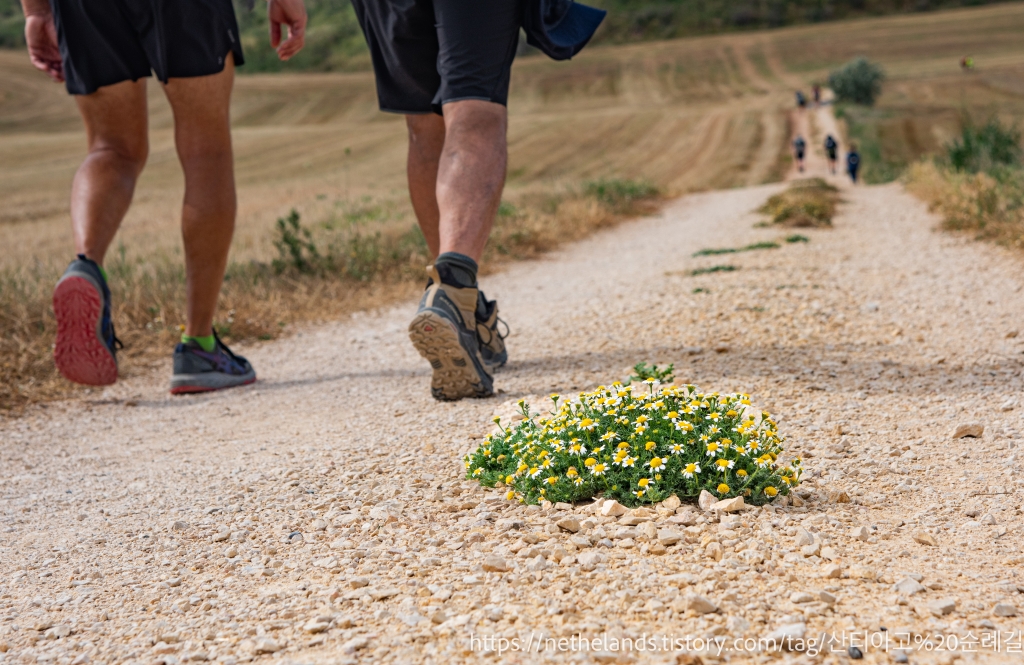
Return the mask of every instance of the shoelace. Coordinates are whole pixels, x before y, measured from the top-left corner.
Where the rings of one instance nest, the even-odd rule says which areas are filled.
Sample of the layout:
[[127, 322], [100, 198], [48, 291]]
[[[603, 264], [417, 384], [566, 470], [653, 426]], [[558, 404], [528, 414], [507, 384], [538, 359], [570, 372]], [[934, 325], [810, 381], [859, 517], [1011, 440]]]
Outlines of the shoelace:
[[235, 354], [222, 342], [217, 334], [214, 328], [212, 332], [218, 346], [234, 361], [240, 365], [243, 364]]
[[[510, 328], [507, 323], [502, 318], [498, 317], [496, 320], [493, 331], [503, 342], [510, 334]], [[488, 340], [484, 341], [484, 345], [489, 344], [492, 338], [491, 333], [492, 329], [484, 324], [483, 329], [488, 331]], [[504, 326], [505, 330], [503, 335], [499, 329], [499, 325]], [[479, 331], [480, 326], [478, 326]]]

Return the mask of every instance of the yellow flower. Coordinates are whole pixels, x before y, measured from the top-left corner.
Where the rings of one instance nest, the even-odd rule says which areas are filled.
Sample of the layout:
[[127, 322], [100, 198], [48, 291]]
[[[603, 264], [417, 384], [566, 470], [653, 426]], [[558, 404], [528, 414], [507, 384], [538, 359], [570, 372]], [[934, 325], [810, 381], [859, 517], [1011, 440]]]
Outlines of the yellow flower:
[[726, 416], [731, 417], [736, 417], [738, 414], [738, 412], [730, 409], [730, 410], [726, 412]]
[[600, 441], [612, 441], [619, 437], [616, 433], [612, 431], [608, 431], [600, 437]]
[[647, 441], [645, 445], [645, 450], [649, 451], [654, 449], [657, 445], [656, 442], [652, 441]]
[[596, 423], [592, 419], [588, 418], [584, 418], [579, 424], [579, 428], [583, 430], [590, 431], [595, 427]]
[[646, 488], [649, 484], [649, 479], [645, 478], [641, 478], [638, 482], [638, 486], [642, 488]]
[[567, 477], [572, 478], [577, 477], [578, 473], [575, 467], [569, 467], [569, 468], [566, 473]]
[[722, 483], [717, 486], [717, 490], [719, 494], [724, 494], [729, 493], [730, 489], [728, 485], [724, 483]]
[[592, 467], [596, 465], [597, 463], [596, 459], [591, 457], [592, 458], [588, 458], [584, 461], [584, 465], [587, 467]]
[[515, 495], [515, 491], [514, 490], [510, 490], [506, 495], [506, 500], [510, 500], [514, 499]]
[[683, 471], [683, 475], [687, 478], [692, 478], [695, 474], [700, 473], [700, 469], [699, 465], [692, 463], [687, 464]]
[[607, 468], [605, 464], [600, 463], [595, 465], [594, 465], [591, 471], [593, 475], [598, 476], [602, 475], [606, 472]]
[[772, 486], [768, 486], [764, 488], [764, 494], [769, 497], [774, 497], [778, 494], [778, 490]]
[[631, 445], [627, 442], [621, 442], [617, 445], [617, 449], [621, 451], [622, 450], [627, 450], [630, 446]]
[[746, 470], [741, 469], [736, 472], [736, 476], [743, 478], [747, 477], [748, 474]]
[[661, 471], [665, 469], [665, 464], [664, 460], [659, 457], [653, 457], [648, 464], [651, 470], [656, 472]]
[[558, 480], [556, 476], [552, 476], [547, 478], [545, 482], [546, 482], [550, 485], [552, 485], [556, 484]]

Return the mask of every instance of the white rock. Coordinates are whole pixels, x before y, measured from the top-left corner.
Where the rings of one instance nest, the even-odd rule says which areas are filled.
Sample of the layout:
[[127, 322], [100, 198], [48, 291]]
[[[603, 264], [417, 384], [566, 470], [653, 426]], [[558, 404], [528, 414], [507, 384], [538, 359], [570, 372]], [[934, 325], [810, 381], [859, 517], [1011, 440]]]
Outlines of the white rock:
[[365, 637], [359, 636], [361, 637], [355, 637], [350, 639], [341, 646], [341, 651], [346, 654], [350, 655], [361, 649], [365, 648], [369, 644], [369, 640]]
[[662, 501], [660, 505], [667, 509], [672, 511], [676, 511], [681, 505], [681, 500], [674, 494], [669, 497], [663, 501]]
[[559, 528], [569, 532], [575, 533], [581, 530], [581, 526], [579, 521], [576, 517], [570, 516], [566, 516], [557, 521], [556, 524]]
[[858, 526], [851, 529], [850, 533], [850, 537], [856, 540], [863, 541], [867, 541], [870, 536], [870, 531], [867, 527], [863, 526]]
[[657, 531], [657, 538], [660, 543], [665, 546], [670, 546], [682, 541], [682, 535], [676, 531], [667, 528], [665, 529], [661, 529]]
[[315, 634], [323, 632], [329, 629], [332, 621], [330, 617], [319, 616], [311, 619], [302, 627], [303, 631], [307, 633]]
[[506, 560], [499, 556], [492, 555], [486, 557], [482, 565], [484, 571], [491, 572], [506, 572], [509, 570], [509, 566]]
[[828, 579], [836, 579], [841, 578], [842, 574], [842, 567], [836, 564], [832, 564], [827, 566], [826, 566], [823, 572], [824, 577]]
[[808, 531], [802, 528], [798, 528], [795, 538], [795, 544], [799, 547], [804, 547], [813, 544], [815, 540], [814, 536]]
[[256, 654], [274, 653], [278, 651], [282, 648], [276, 640], [270, 637], [263, 636], [265, 637], [260, 637], [256, 640], [255, 649], [254, 648]]
[[658, 530], [653, 522], [644, 522], [637, 527], [637, 531], [640, 536], [648, 540], [654, 540], [658, 534]]
[[902, 579], [894, 585], [895, 590], [902, 595], [906, 597], [910, 597], [927, 589], [917, 581], [908, 576]]
[[1017, 616], [1017, 609], [1014, 605], [1005, 603], [997, 603], [993, 609], [993, 614], [998, 617], [1013, 617]]
[[686, 608], [694, 611], [699, 614], [705, 614], [717, 612], [718, 608], [712, 601], [703, 596], [695, 594], [691, 594], [686, 597], [685, 604]]
[[600, 510], [600, 515], [607, 517], [618, 517], [627, 513], [628, 509], [617, 501], [613, 500], [607, 500], [602, 506]]
[[716, 502], [711, 506], [710, 510], [713, 511], [728, 513], [737, 512], [742, 510], [746, 507], [742, 496], [738, 496], [733, 498], [721, 500]]
[[794, 592], [790, 597], [790, 601], [796, 604], [800, 604], [812, 602], [816, 600], [815, 596], [809, 593], [805, 592]]
[[698, 498], [698, 506], [705, 511], [710, 511], [713, 505], [717, 503], [717, 499], [711, 493], [706, 490], [702, 490]]
[[806, 633], [806, 625], [803, 623], [791, 623], [780, 626], [765, 638], [766, 648], [770, 651], [776, 651], [780, 648], [786, 651], [791, 651], [800, 649], [803, 645], [803, 639]]
[[953, 434], [953, 438], [956, 439], [968, 437], [977, 438], [982, 438], [984, 430], [984, 425], [980, 423], [965, 423], [957, 426], [957, 427]]
[[956, 599], [946, 598], [933, 601], [928, 604], [929, 611], [936, 616], [945, 616], [956, 610]]
[[595, 551], [587, 551], [581, 553], [577, 556], [577, 560], [581, 568], [585, 571], [593, 570], [597, 565], [604, 562], [605, 558], [603, 554]]

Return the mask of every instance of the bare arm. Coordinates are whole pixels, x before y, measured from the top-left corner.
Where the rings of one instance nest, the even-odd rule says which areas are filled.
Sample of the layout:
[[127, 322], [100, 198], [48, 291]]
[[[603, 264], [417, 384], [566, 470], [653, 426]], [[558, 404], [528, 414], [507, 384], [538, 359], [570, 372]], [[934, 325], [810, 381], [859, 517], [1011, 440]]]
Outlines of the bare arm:
[[[271, 45], [277, 50], [280, 60], [288, 60], [302, 49], [304, 42], [307, 16], [303, 0], [268, 0], [268, 17], [270, 25], [270, 31]], [[282, 26], [286, 26], [288, 34], [287, 39], [282, 42]]]
[[64, 76], [62, 58], [60, 53], [55, 25], [50, 6], [48, 0], [21, 0], [23, 9], [26, 19], [25, 34], [30, 58], [33, 65], [38, 69], [46, 73], [56, 82], [64, 82]]

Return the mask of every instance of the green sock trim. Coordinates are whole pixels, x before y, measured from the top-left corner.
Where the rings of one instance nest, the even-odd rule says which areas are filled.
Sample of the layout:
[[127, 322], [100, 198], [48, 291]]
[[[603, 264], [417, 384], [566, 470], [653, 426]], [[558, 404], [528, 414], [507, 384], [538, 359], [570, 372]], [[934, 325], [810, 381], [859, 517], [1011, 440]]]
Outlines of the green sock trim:
[[107, 274], [105, 270], [102, 266], [97, 264], [97, 266], [99, 269], [104, 280], [105, 281], [109, 283], [109, 279]]
[[181, 339], [182, 343], [188, 343], [191, 341], [195, 341], [205, 352], [213, 352], [216, 347], [216, 342], [215, 338], [212, 334], [207, 336], [196, 336], [182, 335]]

